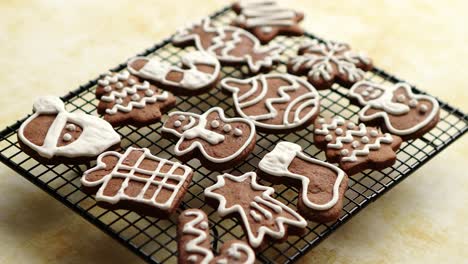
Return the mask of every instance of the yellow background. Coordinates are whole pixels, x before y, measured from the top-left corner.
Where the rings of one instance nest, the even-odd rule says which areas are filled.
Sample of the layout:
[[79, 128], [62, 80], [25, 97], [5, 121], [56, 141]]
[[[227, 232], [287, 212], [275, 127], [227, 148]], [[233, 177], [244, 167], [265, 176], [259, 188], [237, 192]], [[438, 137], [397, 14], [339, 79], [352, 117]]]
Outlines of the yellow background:
[[[34, 97], [46, 94], [61, 95], [173, 33], [177, 27], [206, 15], [228, 3], [224, 1], [194, 1], [118, 0], [106, 1], [84, 0], [0, 0], [0, 127], [2, 128], [29, 113]], [[463, 110], [468, 111], [468, 90], [465, 85], [468, 66], [468, 30], [466, 18], [467, 2], [463, 0], [430, 1], [414, 0], [360, 1], [356, 0], [336, 1], [303, 0], [288, 2], [290, 6], [306, 13], [304, 28], [322, 37], [348, 42], [357, 49], [367, 51], [378, 66], [388, 70]], [[362, 212], [302, 259], [301, 263], [461, 263], [468, 259], [468, 218], [467, 141], [465, 137], [438, 156], [405, 181]], [[0, 164], [0, 263], [138, 263], [140, 259], [103, 233], [15, 173]]]

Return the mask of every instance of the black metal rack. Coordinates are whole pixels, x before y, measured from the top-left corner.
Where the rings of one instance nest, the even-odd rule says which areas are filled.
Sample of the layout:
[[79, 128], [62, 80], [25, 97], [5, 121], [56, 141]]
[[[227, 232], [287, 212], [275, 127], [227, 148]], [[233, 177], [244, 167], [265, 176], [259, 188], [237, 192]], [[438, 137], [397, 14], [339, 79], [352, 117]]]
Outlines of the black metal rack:
[[[175, 263], [177, 259], [176, 216], [163, 220], [139, 215], [127, 210], [106, 210], [97, 206], [93, 197], [81, 192], [79, 180], [86, 166], [73, 166], [67, 165], [47, 166], [39, 163], [20, 150], [17, 138], [17, 131], [24, 118], [0, 132], [0, 160], [14, 170], [108, 234], [147, 261], [153, 263]], [[297, 260], [361, 210], [392, 188], [464, 134], [468, 128], [468, 115], [439, 100], [441, 108], [441, 119], [437, 127], [419, 139], [405, 142], [397, 154], [398, 159], [394, 166], [381, 171], [373, 171], [369, 170], [351, 177], [340, 219], [334, 223], [320, 224], [310, 222], [306, 233], [301, 237], [290, 237], [286, 242], [279, 244], [272, 244], [257, 253], [258, 261], [266, 263], [289, 263]], [[180, 209], [187, 208], [202, 208], [209, 216], [215, 247], [218, 243], [244, 236], [241, 227], [235, 220], [227, 219], [221, 220], [214, 209], [205, 204], [203, 194], [204, 188], [213, 184], [219, 172], [213, 172], [201, 167], [197, 160], [193, 160], [187, 164], [194, 169], [195, 173], [192, 183]], [[259, 134], [256, 148], [247, 160], [239, 166], [227, 172], [239, 173], [255, 170], [260, 159], [273, 148], [276, 142], [286, 140], [300, 144], [309, 155], [324, 160], [324, 154], [314, 146], [311, 134], [313, 129], [309, 128], [294, 133], [277, 135]], [[118, 131], [123, 137], [122, 147], [131, 146], [148, 147], [154, 155], [174, 160], [173, 149], [174, 143], [160, 137], [159, 133], [162, 122], [150, 126], [137, 129], [129, 126], [120, 127]], [[321, 116], [339, 115], [347, 119], [357, 121], [358, 107], [350, 104], [346, 96], [348, 90], [336, 85], [332, 89], [321, 91]], [[210, 93], [192, 97], [179, 97], [176, 110], [201, 113], [213, 106], [219, 106], [225, 109], [227, 116], [235, 116], [233, 109], [232, 99], [214, 88]], [[95, 79], [62, 97], [69, 111], [82, 111], [96, 115]], [[177, 63], [182, 55], [193, 48], [180, 49], [171, 45], [169, 38], [138, 55], [155, 57], [173, 63]], [[275, 41], [288, 47], [276, 72], [285, 72], [287, 57], [294, 55], [299, 44], [306, 38], [317, 38], [313, 35], [307, 34], [303, 37], [277, 37]], [[295, 208], [298, 190], [282, 186], [275, 186], [277, 199]], [[380, 83], [394, 83], [402, 80], [379, 69], [367, 73], [366, 79]], [[210, 16], [216, 24], [228, 24], [235, 14], [226, 8]], [[247, 72], [244, 67], [223, 67], [223, 75], [238, 77]], [[125, 67], [124, 63], [110, 70], [119, 71]], [[413, 87], [415, 93], [424, 93]], [[270, 185], [267, 181], [259, 181], [263, 184]]]

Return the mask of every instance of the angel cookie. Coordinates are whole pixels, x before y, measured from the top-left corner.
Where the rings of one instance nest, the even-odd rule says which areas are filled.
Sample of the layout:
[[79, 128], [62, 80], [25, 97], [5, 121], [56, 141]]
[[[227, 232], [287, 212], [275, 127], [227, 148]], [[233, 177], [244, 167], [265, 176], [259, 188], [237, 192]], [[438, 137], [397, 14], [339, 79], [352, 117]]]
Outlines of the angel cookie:
[[140, 127], [152, 124], [160, 120], [163, 113], [175, 106], [176, 100], [174, 96], [167, 91], [163, 91], [152, 85], [147, 81], [142, 81], [137, 76], [130, 74], [127, 70], [120, 73], [106, 73], [98, 81], [98, 86], [96, 90], [96, 96], [100, 101], [97, 107], [98, 113], [103, 115], [104, 119], [114, 126], [131, 125]]
[[130, 59], [127, 65], [127, 69], [133, 74], [151, 82], [178, 95], [197, 95], [206, 92], [215, 86], [220, 75], [220, 63], [214, 56], [206, 52], [200, 51], [192, 51], [181, 57], [181, 66], [176, 66], [154, 59], [149, 59], [145, 57], [137, 57]]
[[[178, 140], [174, 150], [176, 155], [183, 160], [189, 160], [193, 158], [198, 158], [204, 166], [213, 170], [222, 170], [237, 165], [246, 158], [255, 147], [256, 139], [256, 132], [254, 124], [250, 120], [242, 118], [226, 118], [222, 109], [218, 107], [213, 107], [201, 115], [187, 112], [171, 112], [168, 119], [162, 127], [163, 136], [175, 138]], [[196, 157], [192, 154], [197, 151]]]
[[247, 65], [251, 73], [256, 73], [262, 70], [270, 70], [275, 62], [279, 62], [279, 58], [284, 48], [279, 46], [274, 45], [262, 46], [259, 40], [253, 35], [244, 29], [232, 26], [220, 26], [216, 27], [212, 25], [210, 18], [205, 18], [199, 22], [193, 24], [187, 28], [180, 29], [172, 39], [173, 44], [179, 46], [185, 46], [194, 45], [198, 50], [208, 52], [215, 55], [223, 65]]
[[356, 103], [363, 107], [359, 113], [359, 117], [362, 122], [380, 126], [386, 131], [399, 136], [406, 140], [418, 138], [436, 126], [439, 120], [439, 105], [436, 99], [430, 96], [414, 94], [408, 84], [404, 83], [399, 83], [386, 87], [372, 82], [362, 81], [354, 85], [351, 89], [348, 96]]
[[255, 172], [250, 172], [240, 176], [236, 176], [228, 174], [219, 175], [217, 178], [217, 183], [205, 189], [205, 195], [207, 202], [218, 207], [217, 211], [221, 217], [226, 217], [229, 215], [236, 216], [243, 226], [248, 242], [252, 247], [257, 248], [268, 243], [268, 236], [277, 241], [283, 241], [287, 239], [288, 234], [293, 235], [301, 234], [307, 225], [305, 219], [293, 210], [271, 196], [274, 192], [273, 188], [257, 184], [256, 178], [257, 176]]
[[349, 87], [364, 78], [365, 72], [371, 70], [373, 67], [371, 60], [363, 54], [352, 51], [349, 45], [331, 41], [320, 42], [314, 39], [306, 42], [300, 47], [298, 56], [291, 59], [288, 65], [288, 71], [293, 74], [298, 75], [308, 75], [308, 81], [318, 89], [329, 89], [335, 82], [345, 87]]
[[380, 170], [393, 165], [396, 160], [396, 152], [402, 143], [402, 139], [398, 136], [392, 135], [388, 133], [383, 134], [374, 127], [368, 127], [364, 124], [357, 125], [350, 121], [346, 121], [340, 117], [336, 117], [332, 119], [319, 118], [315, 123], [314, 136], [314, 143], [319, 148], [325, 150], [328, 162], [336, 162], [348, 175], [352, 175], [364, 170], [369, 169]]
[[45, 96], [37, 98], [33, 106], [34, 114], [23, 122], [18, 131], [18, 137], [20, 145], [23, 151], [42, 163], [49, 164], [55, 164], [66, 163], [75, 164], [86, 163], [108, 149], [115, 149], [120, 147], [121, 136], [115, 132], [111, 125], [103, 119], [83, 113], [71, 113], [66, 111], [64, 104], [58, 97], [52, 96]]
[[303, 152], [301, 146], [288, 142], [281, 142], [276, 145], [274, 149], [263, 157], [259, 164], [259, 170], [260, 176], [276, 184], [283, 184], [289, 186], [295, 186], [299, 189], [298, 210], [302, 216], [310, 220], [321, 222], [336, 221], [340, 215], [343, 204], [343, 197], [348, 185], [348, 178], [344, 171], [333, 165], [310, 157]]
[[253, 264], [255, 261], [255, 253], [247, 243], [237, 240], [226, 241], [221, 248], [218, 256], [216, 256], [211, 249], [209, 224], [207, 215], [201, 209], [189, 209], [182, 212], [178, 219], [178, 264], [192, 264], [196, 263], [217, 264], [221, 263], [232, 264]]
[[190, 184], [193, 172], [191, 168], [176, 162], [172, 162], [152, 155], [148, 149], [141, 149], [130, 147], [123, 154], [112, 151], [103, 153], [98, 157], [96, 166], [86, 171], [81, 179], [82, 190], [89, 194], [96, 194], [95, 198], [100, 206], [110, 209], [126, 209], [138, 212], [145, 215], [155, 216], [161, 218], [167, 217], [177, 209]]
[[320, 107], [320, 97], [315, 88], [306, 81], [298, 77], [287, 74], [262, 74], [245, 80], [230, 78], [223, 79], [221, 83], [223, 89], [228, 92], [232, 93], [233, 99], [237, 113], [243, 117], [252, 120], [259, 131], [270, 133], [281, 133], [295, 131], [306, 127], [313, 122], [319, 113]]
[[249, 31], [253, 34], [263, 43], [267, 43], [273, 39], [278, 35], [297, 36], [303, 35], [304, 31], [298, 24], [304, 17], [303, 13], [278, 5], [277, 1], [273, 0], [241, 0], [233, 4], [232, 8], [238, 15], [234, 21], [233, 24]]

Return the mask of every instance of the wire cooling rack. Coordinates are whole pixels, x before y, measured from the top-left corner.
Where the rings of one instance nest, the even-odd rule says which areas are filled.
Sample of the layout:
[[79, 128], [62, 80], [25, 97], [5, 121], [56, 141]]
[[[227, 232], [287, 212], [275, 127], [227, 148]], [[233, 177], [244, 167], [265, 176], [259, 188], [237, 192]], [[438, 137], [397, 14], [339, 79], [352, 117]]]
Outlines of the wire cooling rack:
[[[80, 177], [87, 166], [73, 166], [67, 165], [47, 166], [39, 163], [20, 150], [17, 138], [17, 130], [24, 119], [8, 127], [0, 133], [0, 160], [14, 170], [108, 234], [147, 261], [153, 263], [176, 263], [177, 257], [176, 222], [177, 214], [166, 220], [143, 216], [127, 210], [106, 210], [97, 206], [93, 197], [80, 192]], [[272, 244], [257, 253], [257, 261], [265, 263], [289, 263], [297, 260], [370, 203], [395, 186], [453, 142], [467, 131], [468, 118], [466, 114], [439, 100], [441, 108], [441, 119], [436, 128], [419, 139], [405, 142], [397, 154], [398, 159], [394, 166], [380, 171], [368, 170], [351, 177], [348, 190], [345, 194], [344, 207], [340, 219], [334, 223], [320, 224], [310, 222], [306, 233], [300, 237], [290, 237], [286, 242], [279, 244]], [[192, 183], [178, 212], [186, 208], [201, 208], [209, 215], [214, 247], [225, 241], [243, 237], [243, 232], [238, 222], [233, 219], [221, 220], [214, 209], [204, 203], [203, 189], [213, 184], [219, 172], [213, 172], [201, 167], [197, 159], [188, 163], [195, 171]], [[324, 160], [325, 155], [314, 146], [312, 138], [312, 127], [300, 131], [288, 134], [275, 135], [259, 134], [256, 148], [246, 161], [239, 166], [227, 172], [236, 174], [256, 170], [259, 160], [274, 147], [277, 142], [285, 140], [300, 144], [309, 155]], [[161, 122], [153, 125], [137, 129], [129, 126], [120, 127], [118, 131], [123, 137], [122, 147], [132, 146], [148, 147], [155, 155], [172, 160], [176, 160], [173, 151], [174, 143], [160, 137]], [[231, 97], [221, 93], [219, 87], [209, 93], [198, 96], [186, 97], [178, 97], [177, 110], [202, 113], [213, 106], [219, 106], [225, 109], [227, 116], [235, 116]], [[321, 116], [339, 116], [356, 121], [359, 108], [350, 104], [346, 96], [348, 90], [336, 85], [332, 89], [321, 91]], [[93, 80], [62, 97], [69, 111], [82, 111], [96, 115], [96, 106], [98, 102], [95, 98], [96, 80]], [[177, 63], [181, 56], [194, 48], [179, 49], [171, 45], [170, 38], [142, 52], [142, 56], [153, 56], [172, 63]], [[287, 38], [278, 36], [275, 41], [288, 47], [276, 72], [286, 72], [285, 62], [288, 56], [293, 56], [303, 39], [316, 37], [307, 33], [304, 37]], [[297, 189], [281, 186], [275, 186], [277, 199], [294, 208], [297, 201]], [[401, 80], [379, 69], [367, 73], [366, 79], [380, 83], [393, 83]], [[212, 15], [213, 21], [217, 24], [227, 24], [234, 18], [234, 14], [228, 7]], [[223, 67], [223, 76], [241, 77], [248, 70], [244, 67]], [[121, 71], [126, 64], [121, 64], [112, 71]], [[413, 92], [423, 94], [420, 90], [413, 88]], [[270, 185], [267, 181], [259, 181], [263, 184]]]

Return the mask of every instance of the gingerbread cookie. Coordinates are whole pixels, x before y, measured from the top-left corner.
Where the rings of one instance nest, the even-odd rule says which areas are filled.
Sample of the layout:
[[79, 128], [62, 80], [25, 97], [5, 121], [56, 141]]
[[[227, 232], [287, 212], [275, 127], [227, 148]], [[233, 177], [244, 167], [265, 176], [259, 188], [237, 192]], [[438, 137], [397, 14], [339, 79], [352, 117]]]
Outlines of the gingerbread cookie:
[[220, 254], [216, 257], [211, 248], [209, 228], [207, 215], [201, 209], [189, 209], [182, 212], [178, 219], [178, 251], [179, 255], [178, 260], [178, 264], [196, 264], [200, 263], [215, 264], [221, 263], [232, 264], [253, 264], [255, 261], [255, 254], [248, 244], [242, 241], [236, 240], [225, 242], [220, 250]]
[[343, 204], [343, 197], [348, 185], [348, 177], [342, 170], [331, 164], [312, 158], [304, 153], [301, 146], [290, 142], [281, 142], [276, 145], [274, 149], [263, 157], [259, 164], [259, 170], [262, 177], [276, 184], [283, 184], [287, 186], [295, 186], [299, 189], [298, 210], [302, 216], [310, 220], [321, 222], [335, 221], [339, 218]]
[[66, 111], [64, 104], [58, 97], [52, 96], [45, 96], [37, 98], [33, 106], [34, 114], [27, 119], [20, 127], [18, 131], [18, 138], [22, 150], [40, 162], [47, 164], [55, 164], [66, 163], [75, 164], [86, 163], [108, 149], [114, 149], [120, 146], [121, 137], [112, 127], [108, 122], [97, 117], [82, 113], [70, 113]]
[[357, 104], [364, 106], [359, 113], [359, 120], [369, 124], [382, 126], [384, 130], [401, 137], [406, 140], [418, 138], [436, 126], [439, 120], [439, 105], [436, 99], [430, 96], [424, 95], [417, 95], [413, 93], [410, 86], [405, 83], [398, 83], [387, 87], [372, 82], [362, 81], [354, 85], [351, 89], [348, 96]]
[[[174, 150], [176, 155], [183, 160], [189, 160], [195, 157], [199, 159], [204, 166], [213, 170], [220, 170], [234, 166], [238, 164], [246, 158], [255, 147], [256, 139], [256, 132], [254, 124], [249, 119], [239, 118], [226, 118], [222, 109], [218, 107], [213, 107], [201, 115], [187, 112], [171, 112], [168, 119], [162, 127], [163, 136], [171, 137], [178, 140]], [[199, 152], [197, 156], [192, 155], [195, 151]]]
[[205, 51], [215, 55], [223, 65], [247, 65], [251, 73], [256, 73], [262, 70], [270, 70], [275, 62], [279, 62], [279, 58], [284, 48], [279, 46], [274, 45], [262, 46], [259, 40], [249, 32], [241, 28], [230, 26], [222, 26], [216, 27], [212, 25], [210, 18], [205, 18], [199, 22], [194, 24], [187, 28], [180, 29], [172, 39], [173, 45], [184, 46], [195, 45], [198, 50]]
[[228, 174], [219, 175], [217, 178], [217, 183], [205, 189], [205, 196], [208, 202], [214, 205], [218, 205], [217, 211], [223, 218], [233, 213], [242, 224], [249, 243], [252, 247], [257, 248], [267, 243], [266, 235], [278, 241], [283, 241], [287, 239], [288, 234], [299, 234], [306, 228], [307, 224], [304, 218], [281, 202], [271, 197], [274, 192], [273, 188], [257, 184], [256, 178], [257, 176], [255, 172], [250, 172], [240, 176], [235, 176]]
[[104, 119], [114, 126], [129, 125], [140, 127], [152, 124], [160, 120], [163, 113], [175, 106], [176, 100], [174, 96], [167, 91], [163, 91], [146, 81], [142, 81], [136, 76], [130, 74], [127, 70], [120, 73], [106, 73], [98, 81], [98, 86], [96, 90], [96, 96], [100, 101], [97, 107], [98, 113], [103, 115]]
[[200, 51], [193, 51], [182, 56], [181, 62], [181, 66], [176, 66], [154, 59], [150, 59], [143, 57], [137, 57], [130, 59], [127, 65], [128, 70], [133, 74], [147, 80], [153, 82], [159, 86], [169, 90], [178, 95], [197, 95], [206, 92], [215, 86], [220, 75], [220, 63], [214, 56], [206, 52]]
[[224, 78], [221, 83], [224, 89], [232, 93], [233, 99], [237, 113], [243, 117], [252, 120], [259, 131], [270, 133], [279, 133], [295, 131], [304, 128], [314, 121], [318, 115], [320, 108], [319, 94], [312, 85], [298, 77], [287, 74], [269, 74], [265, 75], [260, 75], [243, 80], [231, 78]]
[[304, 34], [303, 29], [297, 24], [305, 18], [303, 13], [285, 7], [279, 6], [277, 2], [273, 0], [241, 0], [233, 4], [232, 8], [238, 15], [233, 24], [249, 31], [253, 34], [263, 43], [267, 43], [273, 39], [278, 35], [295, 36], [300, 36]]
[[345, 87], [349, 87], [364, 78], [365, 72], [371, 70], [373, 67], [371, 60], [366, 56], [360, 53], [353, 52], [348, 44], [329, 41], [320, 42], [316, 39], [305, 42], [299, 49], [299, 56], [291, 59], [288, 65], [288, 71], [293, 74], [300, 75], [308, 75], [308, 81], [318, 89], [329, 89], [335, 82]]
[[159, 217], [167, 217], [177, 209], [190, 184], [193, 173], [191, 168], [176, 162], [172, 162], [152, 155], [149, 150], [145, 148], [141, 149], [130, 147], [123, 154], [113, 151], [105, 152], [98, 157], [96, 166], [86, 171], [81, 179], [82, 190], [89, 194], [96, 194], [95, 199], [100, 206], [110, 209], [126, 209], [138, 212], [145, 215], [149, 215]]
[[320, 118], [315, 122], [314, 139], [314, 143], [321, 149], [325, 150], [328, 162], [336, 162], [348, 175], [352, 175], [364, 170], [369, 169], [380, 170], [393, 165], [396, 160], [396, 152], [399, 148], [403, 140], [398, 136], [392, 135], [388, 133], [383, 134], [374, 127], [368, 127], [364, 124], [357, 125], [350, 121], [346, 121], [340, 117], [336, 117], [330, 120]]

